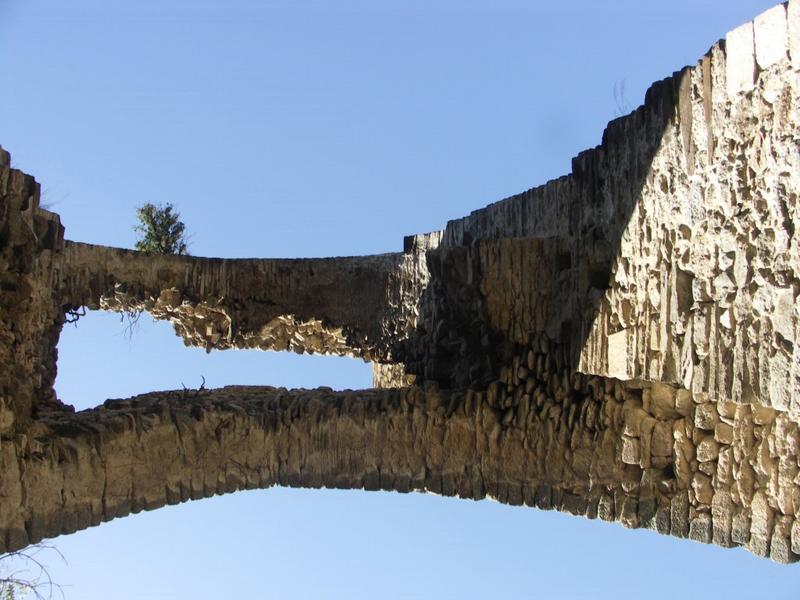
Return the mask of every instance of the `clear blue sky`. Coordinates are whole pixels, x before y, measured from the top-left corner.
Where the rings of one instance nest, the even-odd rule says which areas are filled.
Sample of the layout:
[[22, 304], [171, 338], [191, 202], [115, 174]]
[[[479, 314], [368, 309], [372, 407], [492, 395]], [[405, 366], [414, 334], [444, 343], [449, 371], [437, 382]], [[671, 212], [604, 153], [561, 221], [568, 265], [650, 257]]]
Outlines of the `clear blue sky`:
[[[698, 59], [724, 33], [775, 3], [770, 0], [565, 2], [451, 0], [369, 1], [105, 1], [0, 0], [0, 143], [12, 153], [14, 163], [42, 182], [44, 201], [61, 214], [69, 239], [127, 247], [133, 244], [134, 207], [147, 201], [176, 203], [192, 232], [192, 254], [231, 257], [352, 255], [400, 250], [403, 235], [442, 228], [446, 220], [568, 172], [572, 155], [599, 142], [605, 124], [619, 113], [613, 89], [624, 81], [627, 107], [636, 108], [649, 84]], [[234, 494], [129, 517], [56, 540], [69, 566], [51, 560], [51, 569], [71, 600], [207, 598], [353, 599], [364, 598], [673, 598], [676, 594], [727, 598], [798, 598], [800, 570], [730, 551], [554, 513], [422, 495], [274, 489]], [[80, 408], [150, 390], [198, 386], [203, 375], [209, 387], [237, 383], [358, 388], [370, 385], [369, 366], [357, 361], [256, 352], [213, 352], [185, 349], [166, 323], [152, 324], [147, 317], [129, 342], [116, 315], [94, 314], [65, 329], [59, 348], [58, 396]]]

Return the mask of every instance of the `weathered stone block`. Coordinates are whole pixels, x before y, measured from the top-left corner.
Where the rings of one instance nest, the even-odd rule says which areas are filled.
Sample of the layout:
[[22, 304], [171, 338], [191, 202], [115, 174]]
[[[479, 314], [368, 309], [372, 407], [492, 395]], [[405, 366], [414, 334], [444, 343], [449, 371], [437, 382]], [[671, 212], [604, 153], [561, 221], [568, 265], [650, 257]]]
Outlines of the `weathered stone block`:
[[789, 0], [787, 12], [787, 24], [789, 49], [793, 68], [800, 69], [800, 0]]
[[733, 427], [726, 423], [718, 423], [714, 429], [714, 438], [718, 443], [729, 445], [733, 443]]
[[617, 378], [622, 380], [626, 380], [630, 378], [629, 368], [628, 339], [628, 332], [624, 329], [607, 337], [607, 350], [608, 376]]
[[665, 457], [672, 456], [673, 450], [673, 429], [670, 422], [661, 421], [656, 423], [653, 429], [650, 447], [651, 455], [657, 457]]
[[792, 518], [783, 516], [775, 519], [775, 523], [770, 542], [770, 558], [777, 562], [785, 564], [796, 562], [799, 558], [792, 550], [791, 538]]
[[689, 504], [688, 495], [684, 492], [680, 492], [675, 495], [671, 501], [670, 510], [670, 532], [672, 536], [686, 538], [689, 534]]
[[624, 499], [620, 512], [619, 519], [622, 525], [626, 527], [633, 528], [638, 527], [638, 499], [628, 494]]
[[763, 490], [759, 490], [754, 493], [751, 510], [750, 539], [748, 545], [748, 549], [756, 555], [765, 557], [769, 556], [769, 546], [773, 528], [774, 520], [774, 511], [769, 505], [767, 497]]
[[728, 547], [732, 545], [731, 534], [733, 511], [733, 505], [730, 495], [727, 491], [719, 491], [714, 494], [712, 502], [712, 521], [713, 525], [712, 538], [714, 543], [724, 547]]
[[689, 538], [695, 541], [703, 543], [710, 543], [712, 540], [712, 519], [710, 514], [706, 513], [701, 513], [691, 520], [689, 532]]
[[637, 518], [639, 527], [651, 529], [656, 529], [656, 518], [657, 504], [655, 498], [640, 498], [638, 505], [638, 513]]
[[747, 514], [742, 512], [735, 514], [732, 520], [731, 539], [733, 542], [739, 545], [747, 545], [750, 539], [750, 519]]
[[680, 388], [676, 391], [674, 399], [676, 412], [683, 416], [688, 416], [690, 413], [694, 405], [690, 391], [682, 388]]
[[719, 454], [719, 445], [710, 435], [701, 440], [697, 447], [696, 452], [697, 460], [702, 463], [716, 460]]
[[614, 501], [612, 496], [608, 494], [603, 494], [598, 503], [598, 516], [601, 520], [608, 521], [614, 521], [616, 516]]
[[600, 496], [594, 495], [588, 499], [585, 516], [589, 519], [596, 519], [598, 516], [598, 511]]
[[710, 505], [712, 501], [714, 491], [712, 486], [710, 477], [699, 472], [694, 474], [692, 481], [692, 489], [698, 501], [699, 502], [705, 505]]
[[640, 443], [638, 439], [625, 436], [623, 436], [622, 441], [621, 459], [623, 463], [631, 465], [639, 465], [641, 458]]
[[732, 482], [732, 470], [733, 466], [732, 453], [732, 449], [729, 447], [722, 447], [717, 460], [716, 481], [717, 485], [727, 488]]
[[634, 402], [630, 401], [631, 406], [629, 408], [626, 403], [624, 414], [624, 426], [623, 433], [628, 436], [633, 437], [638, 437], [641, 435], [643, 423], [648, 419], [653, 420], [646, 411], [637, 407]]
[[535, 502], [537, 507], [542, 510], [552, 510], [553, 506], [552, 489], [549, 485], [543, 484], [538, 487], [536, 493]]
[[579, 516], [585, 516], [588, 505], [587, 499], [584, 496], [570, 493], [565, 493], [563, 497], [563, 502], [560, 510]]
[[[61, 266], [72, 271], [69, 297], [119, 310], [131, 304], [167, 315], [186, 309], [179, 321], [189, 339], [216, 347], [248, 347], [257, 333], [257, 347], [351, 353], [386, 359], [384, 332], [412, 332], [381, 307], [398, 299], [375, 283], [397, 276], [405, 295], [401, 302], [425, 326], [414, 372], [422, 379], [459, 377], [486, 392], [435, 391], [434, 384], [377, 398], [369, 390], [314, 403], [292, 392], [265, 412], [255, 403], [246, 411], [225, 392], [211, 405], [188, 412], [175, 405], [168, 412], [167, 446], [186, 435], [173, 461], [151, 459], [151, 465], [185, 465], [167, 474], [130, 474], [130, 452], [149, 452], [164, 442], [150, 437], [150, 413], [123, 405], [127, 418], [99, 428], [111, 436], [133, 427], [137, 432], [110, 449], [96, 436], [97, 451], [126, 458], [113, 472], [108, 503], [101, 482], [91, 501], [63, 518], [31, 516], [29, 533], [37, 537], [160, 505], [250, 487], [279, 484], [429, 491], [550, 507], [726, 545], [741, 543], [784, 562], [800, 548], [800, 527], [789, 517], [800, 509], [796, 413], [775, 413], [797, 401], [792, 347], [797, 348], [797, 254], [789, 231], [798, 189], [793, 161], [796, 140], [797, 72], [780, 73], [788, 47], [795, 62], [800, 0], [790, 0], [787, 18], [782, 5], [728, 35], [726, 62], [717, 45], [700, 66], [652, 88], [643, 111], [608, 128], [602, 149], [582, 154], [572, 176], [476, 213], [449, 228], [451, 264], [420, 253], [414, 262], [471, 271], [455, 284], [455, 302], [480, 275], [480, 293], [471, 298], [492, 323], [453, 322], [437, 304], [432, 323], [417, 308], [417, 290], [440, 294], [424, 272], [423, 284], [407, 286], [406, 256], [353, 262], [343, 271], [328, 272], [322, 289], [290, 289], [287, 298], [258, 304], [286, 312], [299, 292], [313, 299], [326, 290], [344, 290], [308, 312], [349, 309], [332, 330], [281, 315], [270, 321], [267, 335], [254, 312], [235, 313], [215, 281], [233, 285], [228, 262], [176, 261], [72, 244]], [[7, 505], [42, 502], [42, 515], [58, 514], [60, 500], [75, 495], [57, 486], [73, 484], [61, 469], [30, 461], [23, 481], [0, 464]], [[41, 439], [3, 437], [2, 451], [13, 451], [13, 465], [43, 454]], [[110, 412], [76, 417], [60, 452], [71, 442], [96, 450], [85, 434]], [[579, 360], [586, 358], [594, 385], [575, 375], [564, 346], [589, 329]], [[251, 290], [282, 288], [250, 277], [233, 296], [249, 306]], [[458, 363], [473, 327], [481, 365]], [[292, 428], [291, 450], [261, 440], [274, 434], [273, 427]], [[351, 303], [353, 286], [342, 281], [353, 281], [374, 292], [368, 302]], [[259, 476], [225, 472], [235, 460], [258, 470]], [[0, 433], [26, 426], [0, 411]], [[391, 377], [388, 368], [378, 381], [407, 384], [404, 367]], [[622, 214], [625, 194], [636, 194], [633, 220]], [[590, 301], [569, 277], [583, 278], [589, 270]], [[495, 356], [489, 331], [508, 336]], [[245, 268], [266, 273], [289, 263], [258, 264]], [[373, 264], [370, 277], [341, 276]], [[92, 289], [97, 281], [114, 281], [112, 292]], [[482, 263], [473, 273], [466, 258], [474, 251]], [[25, 177], [14, 175], [11, 187], [32, 186]], [[188, 279], [195, 281], [188, 289], [164, 288]], [[304, 280], [305, 261], [289, 269]], [[90, 461], [64, 459], [93, 472]], [[28, 486], [25, 495], [9, 493], [16, 484]], [[14, 531], [19, 523], [4, 523], [5, 531]], [[678, 380], [694, 390], [676, 389]]]
[[767, 425], [773, 423], [776, 417], [776, 411], [770, 407], [756, 406], [752, 408], [752, 420], [755, 425]]
[[651, 403], [650, 410], [653, 415], [660, 419], [672, 418], [676, 414], [675, 405], [675, 400], [676, 390], [671, 386], [655, 382], [650, 389], [650, 397]]
[[756, 56], [757, 64], [762, 70], [787, 57], [788, 45], [786, 9], [782, 3], [757, 16], [753, 22]]
[[694, 426], [699, 429], [708, 430], [713, 431], [719, 419], [715, 403], [710, 403], [699, 404], [695, 407]]
[[670, 533], [670, 506], [659, 506], [656, 513], [655, 526], [658, 533], [666, 535]]
[[723, 419], [733, 420], [735, 416], [736, 410], [736, 404], [732, 402], [725, 401], [721, 401], [717, 403], [717, 409], [719, 416]]
[[753, 23], [751, 22], [740, 26], [730, 32], [726, 36], [726, 82], [728, 94], [732, 96], [752, 88], [754, 83], [755, 71], [755, 51]]

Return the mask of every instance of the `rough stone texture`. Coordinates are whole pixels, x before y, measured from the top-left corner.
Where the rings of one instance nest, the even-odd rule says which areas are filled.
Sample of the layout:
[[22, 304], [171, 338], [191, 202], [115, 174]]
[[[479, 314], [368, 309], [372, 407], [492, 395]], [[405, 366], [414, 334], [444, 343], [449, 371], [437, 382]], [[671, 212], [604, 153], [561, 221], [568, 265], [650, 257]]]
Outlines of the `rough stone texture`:
[[410, 307], [424, 285], [426, 272], [415, 268], [413, 254], [391, 254], [362, 257], [319, 259], [220, 259], [183, 256], [151, 256], [133, 251], [67, 241], [63, 253], [61, 275], [62, 305], [127, 312], [148, 311], [154, 318], [171, 320], [187, 345], [201, 346], [207, 349], [250, 348], [357, 356], [369, 361], [386, 357], [386, 346], [393, 338], [408, 336], [415, 323], [414, 315], [404, 309]]
[[[762, 71], [748, 93], [727, 94], [726, 78], [734, 67], [718, 44], [694, 68], [686, 69], [649, 89], [645, 104], [629, 116], [610, 123], [602, 145], [575, 158], [571, 175], [497, 203], [447, 225], [442, 246], [480, 246], [484, 270], [493, 278], [483, 286], [493, 326], [521, 343], [531, 331], [540, 332], [565, 346], [578, 370], [605, 376], [670, 383], [716, 400], [759, 404], [797, 413], [800, 409], [800, 356], [797, 343], [800, 249], [793, 225], [800, 220], [797, 198], [800, 181], [799, 77], [785, 58]], [[754, 46], [750, 43], [748, 59], [737, 54], [743, 50], [728, 40], [727, 49], [735, 45], [738, 61], [754, 61]]]
[[63, 318], [61, 307], [53, 302], [52, 291], [56, 285], [52, 278], [53, 251], [63, 244], [63, 230], [57, 216], [39, 208], [39, 186], [32, 177], [10, 167], [10, 155], [0, 148], [0, 364], [4, 365], [0, 372], [0, 438], [25, 429], [34, 415], [36, 404], [56, 403], [52, 387], [55, 379], [56, 346]]
[[[651, 469], [643, 485], [641, 470], [619, 461], [619, 432], [624, 422], [624, 408], [614, 400], [597, 402], [589, 397], [590, 386], [580, 391], [580, 401], [541, 399], [516, 404], [503, 391], [487, 400], [488, 392], [459, 392], [419, 388], [349, 392], [233, 387], [219, 390], [161, 392], [123, 401], [108, 401], [103, 407], [74, 414], [57, 414], [37, 420], [24, 441], [0, 447], [0, 458], [6, 484], [0, 514], [6, 548], [18, 547], [30, 541], [65, 533], [138, 511], [247, 488], [281, 485], [425, 491], [476, 499], [490, 496], [502, 502], [568, 510], [576, 514], [589, 514], [603, 498], [611, 504], [604, 518], [632, 526], [640, 525], [639, 505], [631, 491], [636, 490], [655, 507], [669, 505], [664, 493], [668, 488], [663, 470]], [[603, 388], [605, 382], [586, 378], [585, 385]]]
[[[0, 545], [7, 550], [138, 511], [240, 489], [278, 485], [422, 491], [555, 509], [727, 547], [739, 546], [782, 563], [800, 558], [800, 246], [796, 238], [800, 157], [797, 0], [791, 0], [732, 32], [696, 64], [653, 86], [638, 110], [609, 124], [601, 145], [574, 158], [571, 174], [448, 223], [445, 231], [406, 237], [402, 253], [356, 258], [235, 260], [157, 256], [64, 241], [58, 217], [38, 208], [38, 184], [9, 166], [9, 154], [0, 151], [0, 358]], [[343, 392], [246, 387], [156, 392], [74, 414], [52, 394], [58, 332], [79, 308], [144, 311], [172, 321], [185, 342], [210, 348], [254, 348], [343, 354], [375, 361], [374, 390]]]

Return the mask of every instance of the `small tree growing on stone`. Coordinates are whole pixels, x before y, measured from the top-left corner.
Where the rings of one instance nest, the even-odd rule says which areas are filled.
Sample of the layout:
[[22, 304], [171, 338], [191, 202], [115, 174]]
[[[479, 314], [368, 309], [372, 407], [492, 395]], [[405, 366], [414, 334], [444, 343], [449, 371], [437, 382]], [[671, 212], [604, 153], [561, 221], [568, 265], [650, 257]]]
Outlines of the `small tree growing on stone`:
[[140, 223], [133, 229], [142, 235], [135, 245], [135, 249], [141, 251], [153, 254], [168, 254], [183, 255], [187, 254], [187, 242], [184, 223], [180, 219], [180, 214], [174, 210], [174, 206], [170, 203], [155, 205], [151, 203], [147, 203], [137, 209], [137, 217]]
[[[180, 219], [180, 215], [171, 203], [157, 204], [147, 203], [136, 209], [139, 222], [133, 229], [142, 236], [134, 245], [136, 250], [153, 254], [187, 255], [188, 248], [185, 225]], [[141, 310], [125, 310], [121, 318], [123, 322], [127, 317], [126, 335], [130, 339], [141, 315]]]

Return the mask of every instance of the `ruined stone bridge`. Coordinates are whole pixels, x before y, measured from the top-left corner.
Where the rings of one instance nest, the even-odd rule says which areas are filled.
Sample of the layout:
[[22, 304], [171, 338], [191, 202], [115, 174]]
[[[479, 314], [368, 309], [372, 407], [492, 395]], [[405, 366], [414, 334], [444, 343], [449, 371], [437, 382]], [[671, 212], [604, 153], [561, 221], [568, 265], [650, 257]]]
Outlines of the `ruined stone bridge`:
[[[642, 107], [608, 125], [600, 145], [575, 157], [571, 174], [486, 207], [435, 232], [406, 238], [402, 252], [375, 256], [321, 259], [224, 259], [152, 255], [67, 241], [58, 216], [39, 207], [39, 184], [11, 166], [8, 154], [0, 151], [0, 385], [0, 550], [9, 550], [140, 511], [228, 492], [277, 485], [429, 492], [560, 510], [723, 546], [743, 546], [758, 555], [789, 563], [800, 557], [800, 254], [800, 111], [800, 0], [790, 0], [731, 32], [696, 63], [651, 86]], [[186, 343], [211, 349], [252, 348], [347, 355], [374, 362], [375, 389], [343, 392], [246, 387], [155, 392], [76, 413], [55, 396], [56, 347], [65, 316], [80, 307], [150, 314], [171, 321]]]

